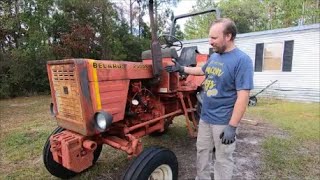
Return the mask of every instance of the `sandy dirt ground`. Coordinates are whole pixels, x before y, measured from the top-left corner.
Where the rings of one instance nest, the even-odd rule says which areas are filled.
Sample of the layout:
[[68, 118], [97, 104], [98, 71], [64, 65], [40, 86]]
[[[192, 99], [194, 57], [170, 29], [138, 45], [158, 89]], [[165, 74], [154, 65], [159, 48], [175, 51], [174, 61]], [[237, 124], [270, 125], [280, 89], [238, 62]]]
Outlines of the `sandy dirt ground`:
[[[271, 135], [285, 136], [284, 132], [276, 128], [259, 121], [257, 125], [253, 125], [246, 123], [241, 124], [238, 130], [236, 149], [234, 153], [235, 167], [233, 179], [238, 180], [242, 179], [251, 180], [260, 179], [259, 173], [261, 169], [261, 158], [262, 150], [261, 146], [263, 139]], [[187, 144], [181, 144], [176, 147], [172, 149], [178, 157], [179, 165], [179, 179], [183, 180], [188, 179], [194, 179], [196, 175], [196, 139], [190, 139]]]

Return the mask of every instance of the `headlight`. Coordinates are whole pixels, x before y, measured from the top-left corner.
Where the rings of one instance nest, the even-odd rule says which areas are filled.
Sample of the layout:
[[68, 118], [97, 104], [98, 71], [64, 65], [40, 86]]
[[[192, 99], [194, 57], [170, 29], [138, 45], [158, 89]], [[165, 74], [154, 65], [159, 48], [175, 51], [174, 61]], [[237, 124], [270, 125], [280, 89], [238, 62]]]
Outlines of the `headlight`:
[[97, 129], [101, 132], [105, 131], [111, 124], [113, 119], [113, 118], [109, 113], [102, 111], [98, 112], [97, 112], [94, 117], [96, 126]]
[[102, 129], [106, 129], [107, 121], [105, 117], [100, 113], [98, 113], [96, 118], [98, 119], [96, 120], [97, 122], [98, 127]]

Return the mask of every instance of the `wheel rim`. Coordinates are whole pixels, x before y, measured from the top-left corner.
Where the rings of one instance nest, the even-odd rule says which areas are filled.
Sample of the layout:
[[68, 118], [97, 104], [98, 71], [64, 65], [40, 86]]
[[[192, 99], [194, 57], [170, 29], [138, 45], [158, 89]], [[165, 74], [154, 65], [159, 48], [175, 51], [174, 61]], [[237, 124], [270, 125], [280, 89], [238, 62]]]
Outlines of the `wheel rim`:
[[161, 165], [154, 170], [149, 177], [148, 180], [172, 180], [173, 175], [172, 170], [169, 165], [165, 164]]

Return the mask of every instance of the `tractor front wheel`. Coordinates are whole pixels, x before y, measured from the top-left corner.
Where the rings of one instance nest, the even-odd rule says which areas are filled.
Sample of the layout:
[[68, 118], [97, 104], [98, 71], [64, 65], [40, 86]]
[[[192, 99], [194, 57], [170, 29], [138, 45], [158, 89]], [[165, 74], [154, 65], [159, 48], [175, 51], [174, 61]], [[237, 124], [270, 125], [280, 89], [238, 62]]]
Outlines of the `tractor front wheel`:
[[147, 180], [151, 179], [164, 180], [177, 180], [178, 176], [178, 162], [176, 157], [174, 153], [168, 149], [159, 147], [152, 147], [143, 151], [130, 165], [127, 169], [122, 178], [124, 180]]
[[[64, 167], [60, 164], [56, 162], [53, 158], [52, 153], [50, 150], [51, 146], [50, 144], [50, 140], [49, 140], [52, 135], [62, 132], [64, 129], [60, 127], [57, 127], [51, 134], [48, 138], [44, 146], [43, 153], [43, 161], [46, 168], [51, 174], [55, 176], [63, 179], [67, 179], [77, 175], [79, 173], [70, 170]], [[102, 145], [98, 145], [95, 151], [94, 150], [93, 166], [99, 157], [102, 149]]]

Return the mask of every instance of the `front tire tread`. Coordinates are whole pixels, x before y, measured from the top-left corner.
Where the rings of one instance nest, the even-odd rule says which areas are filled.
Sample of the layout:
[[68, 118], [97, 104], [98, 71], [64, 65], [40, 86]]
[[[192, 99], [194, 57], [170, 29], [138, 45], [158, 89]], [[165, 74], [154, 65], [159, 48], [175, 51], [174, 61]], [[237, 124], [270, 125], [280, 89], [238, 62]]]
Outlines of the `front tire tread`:
[[178, 176], [178, 164], [177, 159], [173, 152], [168, 149], [160, 147], [152, 147], [145, 150], [130, 164], [122, 178], [124, 180], [147, 180], [151, 173], [159, 166], [163, 164], [165, 164], [169, 165], [172, 171], [173, 175], [172, 180], [176, 180]]

